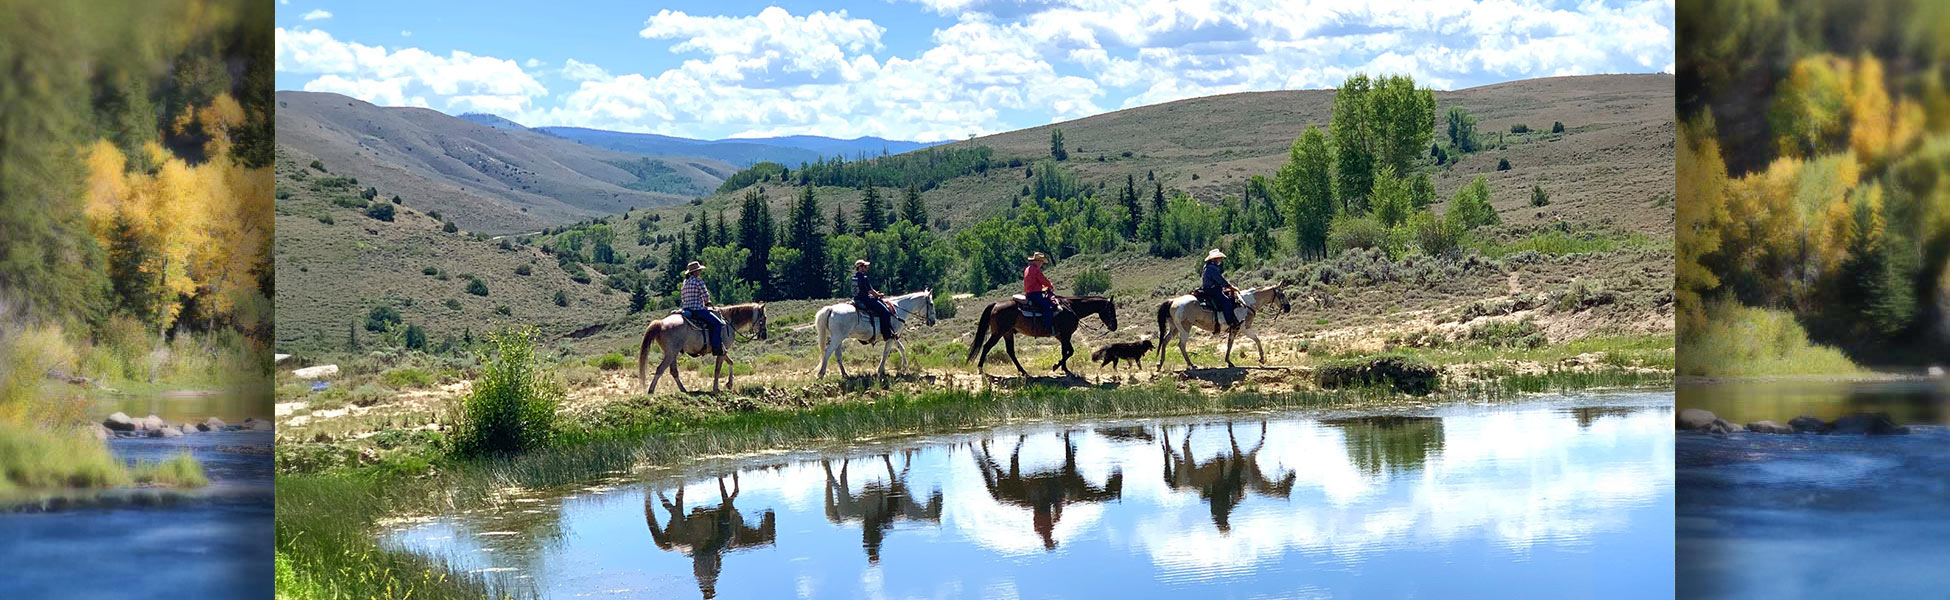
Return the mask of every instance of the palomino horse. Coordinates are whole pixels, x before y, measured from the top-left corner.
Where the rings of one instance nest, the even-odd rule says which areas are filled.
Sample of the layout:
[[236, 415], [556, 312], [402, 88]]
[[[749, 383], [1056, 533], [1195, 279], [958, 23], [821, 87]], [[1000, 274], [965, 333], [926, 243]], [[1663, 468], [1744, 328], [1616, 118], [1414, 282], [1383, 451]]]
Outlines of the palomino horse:
[[[667, 368], [680, 391], [687, 393], [678, 375], [677, 356], [680, 352], [692, 356], [700, 356], [709, 352], [708, 332], [685, 322], [683, 315], [674, 313], [664, 318], [651, 322], [647, 328], [639, 352], [639, 380], [644, 379], [648, 349], [653, 341], [663, 350], [663, 357], [654, 376], [649, 382], [649, 393], [654, 395], [657, 382]], [[735, 373], [726, 373], [730, 364], [729, 349], [737, 331], [749, 329], [754, 340], [767, 340], [767, 323], [763, 303], [747, 303], [716, 308], [727, 322], [723, 340], [726, 352], [714, 361], [713, 392], [718, 390], [718, 375], [726, 374], [725, 387], [731, 387]]]
[[973, 360], [979, 351], [978, 372], [985, 374], [986, 355], [998, 340], [1005, 341], [1008, 355], [1022, 376], [1028, 377], [1015, 354], [1014, 336], [1018, 334], [1034, 337], [1056, 337], [1061, 344], [1062, 358], [1051, 368], [1062, 370], [1067, 376], [1076, 377], [1066, 366], [1074, 351], [1070, 338], [1078, 328], [1083, 318], [1096, 314], [1112, 332], [1118, 328], [1114, 305], [1112, 298], [1096, 296], [1064, 298], [1058, 302], [1059, 308], [1054, 318], [1055, 332], [1046, 330], [1039, 319], [1023, 317], [1017, 301], [1012, 299], [994, 303], [983, 310], [965, 361]]
[[[850, 301], [822, 307], [816, 314], [817, 339], [826, 343], [817, 377], [822, 377], [826, 371], [829, 357], [838, 364], [841, 376], [846, 377], [841, 351], [845, 341], [851, 339], [864, 343], [881, 342], [883, 350], [878, 371], [884, 375], [889, 354], [898, 347], [902, 359], [901, 367], [904, 371], [908, 366], [908, 357], [903, 342], [897, 338], [890, 345], [877, 328], [877, 317], [860, 313]], [[902, 330], [910, 317], [924, 317], [927, 325], [933, 326], [936, 322], [932, 293], [930, 289], [898, 296], [891, 296], [886, 299], [893, 305], [893, 315], [890, 320], [895, 332]]]
[[[1157, 369], [1161, 370], [1171, 336], [1177, 336], [1177, 343], [1188, 369], [1193, 368], [1186, 347], [1186, 339], [1194, 328], [1218, 332], [1223, 325], [1215, 311], [1200, 306], [1193, 295], [1187, 294], [1163, 302], [1158, 306], [1159, 344]], [[1240, 301], [1234, 309], [1235, 314], [1244, 311], [1237, 330], [1227, 332], [1226, 363], [1229, 368], [1234, 366], [1230, 357], [1235, 339], [1240, 332], [1255, 342], [1261, 365], [1266, 364], [1263, 344], [1253, 326], [1256, 315], [1264, 308], [1276, 306], [1283, 312], [1290, 311], [1290, 303], [1279, 285], [1240, 290]]]
[[752, 526], [734, 504], [739, 494], [738, 477], [734, 472], [732, 488], [727, 492], [722, 476], [717, 479], [721, 502], [715, 507], [696, 507], [686, 511], [684, 505], [684, 487], [678, 485], [674, 502], [660, 489], [654, 495], [670, 516], [665, 524], [660, 526], [651, 495], [647, 490], [644, 497], [646, 523], [656, 546], [662, 550], [679, 552], [693, 559], [694, 574], [703, 598], [715, 598], [716, 583], [723, 568], [723, 554], [742, 549], [773, 545], [776, 541], [777, 520], [774, 512], [768, 509], [762, 512], [757, 526]]

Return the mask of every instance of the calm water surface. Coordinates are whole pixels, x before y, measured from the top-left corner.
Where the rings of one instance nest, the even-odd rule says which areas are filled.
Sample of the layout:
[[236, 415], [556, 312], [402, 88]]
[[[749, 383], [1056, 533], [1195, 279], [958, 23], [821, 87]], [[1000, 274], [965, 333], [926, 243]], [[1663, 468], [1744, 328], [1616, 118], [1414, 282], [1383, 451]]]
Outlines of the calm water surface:
[[156, 393], [103, 395], [94, 402], [92, 416], [98, 420], [116, 412], [122, 412], [134, 418], [141, 418], [152, 414], [172, 423], [200, 423], [210, 417], [216, 417], [234, 425], [250, 417], [270, 420], [273, 410], [272, 401], [261, 393], [240, 394], [223, 392], [171, 391]]
[[1950, 385], [1940, 381], [1908, 379], [1860, 382], [1808, 379], [1756, 382], [1681, 382], [1678, 387], [1677, 403], [1680, 407], [1706, 409], [1731, 422], [1743, 424], [1759, 420], [1772, 420], [1783, 424], [1800, 415], [1811, 415], [1827, 420], [1858, 412], [1887, 412], [1899, 424], [1950, 424]]
[[211, 483], [164, 507], [83, 508], [59, 512], [31, 514], [0, 513], [0, 598], [105, 598], [166, 597], [227, 599], [268, 598], [272, 595], [272, 489], [271, 432], [208, 432], [176, 438], [113, 438], [107, 443], [114, 454], [126, 462], [162, 460], [187, 449], [201, 462]]
[[1488, 406], [1458, 406], [1410, 416], [1322, 418], [1313, 415], [1029, 426], [731, 463], [704, 463], [685, 472], [512, 497], [500, 508], [398, 525], [386, 537], [391, 545], [438, 557], [511, 588], [555, 598], [596, 597], [846, 598], [875, 597], [1085, 598], [1124, 597], [1658, 597], [1673, 593], [1673, 474], [1671, 393], [1584, 396]]
[[[1878, 597], [1943, 597], [1950, 580], [1950, 446], [1950, 427], [1944, 426], [1948, 393], [1933, 382], [1904, 381], [1851, 384], [1681, 387], [1681, 404], [1734, 413], [1730, 420], [1776, 419], [1807, 413], [1827, 417], [1857, 411], [1885, 411], [1914, 431], [1905, 436], [1733, 435], [1680, 434], [1676, 440], [1678, 493], [1677, 505], [1678, 578], [1688, 597], [1854, 597], [1871, 588]], [[1724, 397], [1700, 396], [1702, 392], [1728, 392]]]

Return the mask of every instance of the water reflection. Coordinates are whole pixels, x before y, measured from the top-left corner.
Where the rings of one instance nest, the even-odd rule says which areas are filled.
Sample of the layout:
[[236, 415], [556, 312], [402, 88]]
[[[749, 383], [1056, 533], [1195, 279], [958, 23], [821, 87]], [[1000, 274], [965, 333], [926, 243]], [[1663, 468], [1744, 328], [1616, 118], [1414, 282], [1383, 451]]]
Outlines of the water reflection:
[[[527, 502], [518, 508], [561, 523], [548, 543], [517, 540], [491, 510], [401, 526], [390, 543], [547, 597], [602, 595], [715, 598], [1004, 597], [1232, 596], [1505, 597], [1511, 589], [1565, 590], [1582, 597], [1645, 597], [1672, 593], [1672, 467], [1670, 394], [1640, 394], [1516, 405], [1453, 407], [1418, 415], [1323, 420], [1296, 416], [1132, 421], [1085, 425], [1038, 425], [772, 457], [761, 467], [705, 463], [641, 486], [559, 490], [560, 501]], [[650, 533], [621, 523], [644, 518]]]
[[882, 543], [887, 532], [899, 521], [940, 523], [942, 514], [943, 494], [937, 487], [925, 502], [916, 502], [906, 482], [914, 450], [901, 452], [906, 461], [897, 473], [889, 453], [879, 457], [887, 475], [887, 482], [867, 482], [858, 494], [853, 493], [848, 477], [851, 459], [842, 459], [837, 478], [834, 473], [831, 460], [822, 460], [821, 465], [826, 477], [825, 512], [829, 521], [835, 524], [858, 522], [862, 529], [862, 543], [870, 563], [878, 564]]
[[1057, 542], [1054, 532], [1066, 504], [1102, 502], [1121, 498], [1123, 483], [1122, 471], [1114, 470], [1105, 484], [1100, 486], [1091, 482], [1080, 473], [1077, 461], [1077, 448], [1071, 437], [1071, 430], [1061, 433], [1064, 450], [1063, 464], [1059, 467], [1022, 473], [1021, 455], [1027, 436], [1018, 436], [1009, 459], [1009, 468], [1005, 473], [991, 456], [988, 438], [978, 442], [977, 467], [980, 471], [989, 495], [996, 501], [1030, 509], [1032, 513], [1032, 527], [1040, 538], [1046, 550], [1056, 550]]
[[716, 581], [723, 567], [722, 557], [727, 551], [772, 545], [777, 537], [775, 513], [769, 509], [764, 510], [756, 527], [748, 525], [743, 515], [734, 504], [740, 492], [738, 474], [733, 472], [731, 488], [728, 492], [723, 476], [718, 478], [719, 503], [712, 507], [694, 507], [687, 513], [684, 507], [685, 488], [679, 486], [672, 501], [662, 489], [655, 492], [656, 499], [668, 513], [665, 523], [660, 527], [655, 506], [651, 504], [650, 494], [645, 495], [645, 520], [656, 546], [663, 550], [680, 552], [692, 559], [692, 569], [703, 598], [716, 598]]
[[1867, 412], [1886, 412], [1899, 424], [1950, 424], [1950, 382], [1910, 379], [1864, 381], [1844, 381], [1792, 379], [1779, 381], [1726, 382], [1686, 382], [1679, 385], [1677, 401], [1680, 408], [1703, 408], [1737, 424], [1769, 419], [1781, 423], [1801, 415], [1811, 415], [1830, 421], [1850, 413]]
[[1191, 438], [1196, 429], [1187, 425], [1181, 438], [1181, 448], [1172, 448], [1168, 429], [1161, 432], [1165, 462], [1163, 474], [1166, 485], [1173, 490], [1195, 490], [1203, 501], [1209, 505], [1213, 522], [1221, 533], [1231, 532], [1230, 517], [1234, 509], [1245, 497], [1248, 490], [1263, 496], [1286, 498], [1291, 494], [1297, 475], [1289, 470], [1280, 478], [1268, 478], [1260, 471], [1258, 456], [1265, 443], [1267, 425], [1263, 420], [1259, 425], [1259, 439], [1250, 451], [1242, 452], [1232, 423], [1226, 423], [1225, 430], [1230, 450], [1203, 462], [1197, 461], [1191, 447]]
[[1371, 475], [1398, 474], [1421, 468], [1431, 455], [1440, 453], [1443, 445], [1442, 419], [1430, 417], [1400, 416], [1373, 416], [1323, 421], [1328, 425], [1336, 427], [1343, 431], [1349, 457], [1363, 472]]

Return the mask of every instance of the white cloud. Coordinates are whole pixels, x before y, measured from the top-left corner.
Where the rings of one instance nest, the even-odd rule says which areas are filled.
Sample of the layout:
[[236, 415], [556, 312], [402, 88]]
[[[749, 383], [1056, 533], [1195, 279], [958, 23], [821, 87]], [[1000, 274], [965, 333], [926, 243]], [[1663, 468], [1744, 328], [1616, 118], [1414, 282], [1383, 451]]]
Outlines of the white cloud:
[[323, 30], [293, 30], [275, 29], [276, 71], [287, 73], [321, 75], [306, 85], [304, 89], [342, 93], [380, 104], [405, 104], [428, 106], [427, 97], [441, 97], [449, 108], [491, 107], [512, 113], [531, 105], [532, 99], [547, 95], [548, 90], [511, 60], [475, 55], [457, 50], [444, 57], [415, 48], [403, 48], [392, 52], [383, 47], [340, 41]]
[[[887, 52], [886, 26], [841, 10], [797, 14], [775, 6], [748, 15], [697, 15], [665, 9], [647, 17], [637, 35], [683, 59], [678, 65], [651, 72], [617, 72], [618, 65], [566, 60], [549, 73], [562, 77], [552, 103], [537, 107], [534, 99], [551, 95], [528, 73], [542, 73], [551, 63], [531, 57], [521, 63], [455, 52], [444, 58], [408, 48], [396, 52], [334, 40], [322, 31], [279, 31], [279, 70], [340, 76], [325, 86], [358, 90], [371, 98], [423, 99], [435, 105], [485, 107], [524, 122], [715, 137], [809, 133], [841, 137], [869, 135], [909, 139], [954, 139], [1086, 116], [1113, 109], [1229, 92], [1333, 87], [1355, 72], [1411, 74], [1422, 85], [1447, 90], [1546, 75], [1673, 70], [1672, 0], [1625, 0], [1552, 6], [1536, 0], [1477, 0], [1468, 2], [1297, 0], [909, 0], [948, 19], [917, 48]], [[395, 91], [391, 80], [407, 77]]]
[[414, 34], [409, 30], [402, 30], [399, 34], [403, 37], [410, 37]]
[[572, 58], [567, 60], [560, 71], [563, 76], [569, 79], [579, 81], [601, 80], [608, 79], [612, 77], [607, 71], [593, 64], [581, 62]]
[[334, 15], [331, 12], [320, 9], [315, 9], [302, 15], [302, 20], [308, 21], [328, 19]]

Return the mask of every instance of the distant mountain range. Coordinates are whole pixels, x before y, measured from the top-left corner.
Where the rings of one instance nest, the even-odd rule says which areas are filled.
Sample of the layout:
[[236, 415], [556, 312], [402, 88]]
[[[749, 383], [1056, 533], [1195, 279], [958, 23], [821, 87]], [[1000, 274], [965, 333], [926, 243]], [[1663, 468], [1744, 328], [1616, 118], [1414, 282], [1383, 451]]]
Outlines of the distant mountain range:
[[638, 154], [670, 156], [688, 156], [715, 159], [743, 167], [762, 161], [776, 162], [790, 167], [840, 155], [851, 159], [863, 155], [898, 154], [943, 143], [890, 140], [872, 136], [849, 139], [804, 135], [758, 138], [738, 138], [715, 140], [704, 140], [655, 134], [621, 132], [575, 127], [527, 127], [497, 115], [482, 113], [466, 113], [459, 118], [498, 129], [509, 130], [526, 129], [601, 148]]

